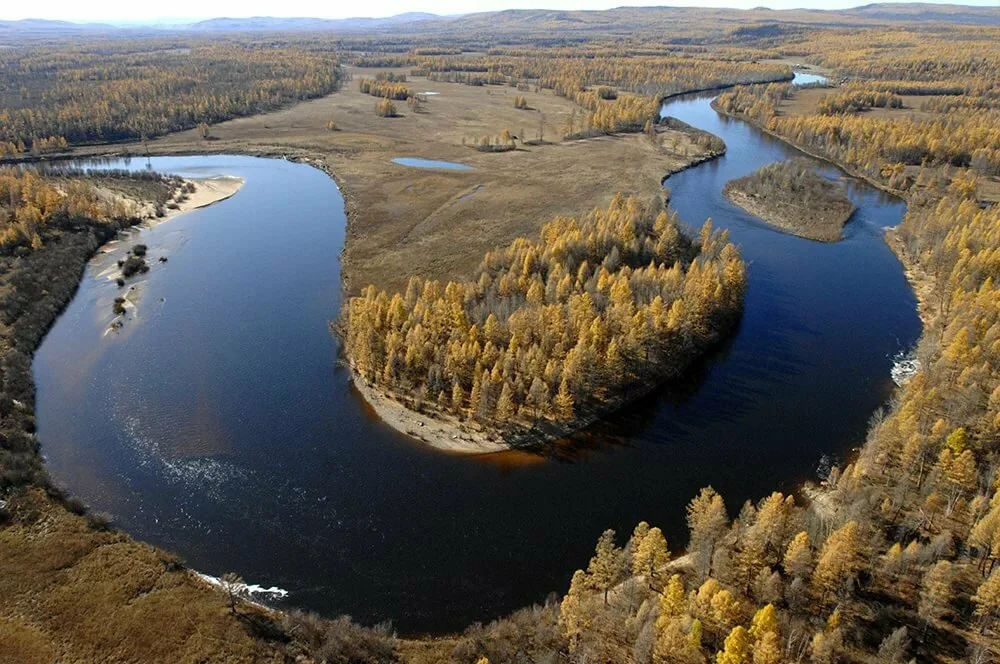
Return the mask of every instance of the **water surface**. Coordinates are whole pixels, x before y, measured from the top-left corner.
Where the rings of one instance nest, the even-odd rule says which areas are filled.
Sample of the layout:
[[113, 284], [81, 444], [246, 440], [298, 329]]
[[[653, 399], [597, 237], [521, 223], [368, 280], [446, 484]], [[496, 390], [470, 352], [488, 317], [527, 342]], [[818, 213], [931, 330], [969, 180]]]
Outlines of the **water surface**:
[[858, 208], [839, 244], [817, 243], [774, 231], [727, 202], [720, 192], [724, 182], [796, 153], [741, 122], [718, 117], [705, 95], [672, 100], [663, 111], [724, 138], [727, 156], [669, 178], [673, 207], [699, 226], [706, 217], [728, 229], [750, 263], [746, 313], [735, 336], [680, 384], [663, 389], [543, 457], [513, 453], [474, 458], [440, 454], [394, 432], [373, 418], [337, 363], [338, 344], [326, 327], [341, 303], [339, 257], [344, 238], [343, 201], [333, 181], [316, 169], [283, 161], [219, 156], [152, 159], [155, 169], [196, 176], [228, 174], [246, 178], [244, 189], [226, 202], [179, 217], [139, 236], [170, 259], [146, 274], [137, 315], [119, 334], [104, 334], [117, 288], [102, 275], [110, 256], [100, 256], [88, 269], [78, 294], [35, 356], [39, 434], [53, 476], [98, 510], [109, 512], [126, 532], [179, 553], [193, 568], [215, 575], [234, 570], [251, 582], [288, 589], [287, 604], [374, 622], [391, 618], [403, 633], [456, 630], [566, 590], [573, 569], [585, 566], [599, 533], [610, 527], [626, 534], [641, 518], [663, 527], [675, 551], [684, 544], [684, 503], [709, 483], [722, 492], [734, 514], [742, 502], [811, 478], [822, 454], [843, 455], [863, 440], [867, 419], [890, 395], [892, 357], [913, 344], [920, 331], [913, 298], [898, 263], [881, 239], [883, 228], [899, 222], [904, 204], [850, 179], [849, 193]]
[[417, 168], [468, 171], [475, 170], [473, 167], [460, 163], [418, 158], [401, 157], [392, 159], [393, 163], [405, 166]]

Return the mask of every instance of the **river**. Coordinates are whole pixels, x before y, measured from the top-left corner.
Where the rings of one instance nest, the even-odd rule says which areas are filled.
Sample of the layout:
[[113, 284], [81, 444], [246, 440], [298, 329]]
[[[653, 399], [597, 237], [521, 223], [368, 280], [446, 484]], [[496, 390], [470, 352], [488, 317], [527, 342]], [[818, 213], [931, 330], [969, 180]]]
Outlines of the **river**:
[[[675, 551], [684, 545], [684, 504], [708, 483], [724, 494], [734, 515], [742, 501], [813, 478], [822, 456], [842, 457], [863, 440], [867, 420], [890, 396], [892, 358], [913, 345], [921, 332], [914, 299], [899, 264], [880, 237], [885, 227], [899, 223], [905, 205], [860, 182], [847, 180], [857, 210], [839, 244], [816, 243], [773, 231], [728, 203], [720, 193], [726, 181], [796, 152], [742, 122], [719, 117], [709, 106], [711, 94], [669, 100], [663, 112], [722, 137], [728, 147], [726, 156], [669, 178], [673, 207], [695, 226], [709, 216], [739, 244], [750, 267], [746, 312], [735, 336], [680, 384], [667, 387], [541, 457], [516, 452], [476, 458], [441, 454], [399, 435], [373, 418], [338, 364], [338, 342], [327, 330], [341, 303], [339, 256], [344, 240], [343, 200], [333, 181], [318, 169], [285, 161], [229, 156], [175, 157], [108, 164], [202, 177], [221, 173], [245, 178], [245, 187], [231, 199], [146, 230], [90, 262], [78, 293], [36, 353], [38, 435], [55, 479], [133, 536], [176, 552], [193, 568], [214, 575], [233, 570], [250, 582], [290, 591], [278, 604], [352, 616], [367, 623], [391, 619], [402, 633], [454, 631], [566, 590], [573, 569], [585, 566], [599, 533], [613, 527], [624, 538], [641, 518], [663, 527]], [[142, 279], [138, 308], [120, 332], [106, 333], [117, 288], [106, 276], [108, 267], [132, 242], [149, 244], [152, 269]]]

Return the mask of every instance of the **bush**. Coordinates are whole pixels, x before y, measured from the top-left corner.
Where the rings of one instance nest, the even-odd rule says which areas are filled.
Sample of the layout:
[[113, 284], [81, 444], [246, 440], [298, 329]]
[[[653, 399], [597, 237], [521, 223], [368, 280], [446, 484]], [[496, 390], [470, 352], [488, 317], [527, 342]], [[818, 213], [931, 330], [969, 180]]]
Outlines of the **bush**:
[[383, 117], [393, 117], [397, 116], [397, 109], [394, 103], [388, 99], [383, 99], [376, 103], [375, 110], [376, 115]]
[[396, 651], [396, 637], [389, 624], [385, 623], [369, 628], [359, 625], [346, 616], [328, 620], [311, 613], [293, 611], [284, 615], [282, 627], [285, 632], [293, 635], [317, 661], [334, 662], [349, 664], [386, 664], [399, 661]]
[[605, 100], [613, 100], [617, 99], [618, 95], [616, 89], [608, 86], [601, 86], [597, 88], [596, 92], [599, 98]]
[[149, 268], [144, 259], [136, 256], [129, 256], [124, 262], [121, 267], [123, 277], [127, 278], [139, 273], [143, 273], [147, 272]]
[[148, 247], [144, 244], [136, 244], [132, 249], [132, 254], [138, 257], [142, 257], [146, 255]]

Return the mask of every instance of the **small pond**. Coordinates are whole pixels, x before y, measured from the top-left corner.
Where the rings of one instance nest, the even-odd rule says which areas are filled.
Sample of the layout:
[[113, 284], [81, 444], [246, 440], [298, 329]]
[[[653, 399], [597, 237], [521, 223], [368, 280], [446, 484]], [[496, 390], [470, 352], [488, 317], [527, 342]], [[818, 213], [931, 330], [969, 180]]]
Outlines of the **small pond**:
[[402, 157], [391, 160], [396, 164], [409, 167], [428, 169], [441, 169], [446, 170], [469, 171], [476, 170], [472, 167], [461, 163], [425, 159], [421, 158]]

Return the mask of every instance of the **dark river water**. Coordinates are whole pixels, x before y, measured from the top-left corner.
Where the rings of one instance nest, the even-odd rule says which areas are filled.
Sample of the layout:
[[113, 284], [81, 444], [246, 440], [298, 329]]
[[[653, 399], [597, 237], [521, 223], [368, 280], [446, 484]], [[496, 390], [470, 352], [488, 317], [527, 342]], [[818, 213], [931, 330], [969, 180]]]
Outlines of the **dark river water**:
[[[307, 165], [244, 157], [152, 158], [152, 169], [191, 176], [238, 175], [247, 182], [234, 198], [143, 231], [91, 262], [78, 293], [35, 355], [39, 434], [51, 472], [59, 482], [130, 534], [178, 553], [192, 568], [215, 575], [234, 570], [249, 582], [288, 590], [282, 604], [350, 616], [367, 623], [391, 619], [402, 633], [454, 631], [566, 590], [573, 569], [585, 566], [599, 533], [613, 527], [624, 537], [640, 519], [663, 527], [675, 551], [685, 544], [684, 504], [709, 483], [722, 492], [734, 514], [742, 502], [814, 477], [822, 455], [843, 456], [863, 440], [867, 419], [890, 397], [893, 357], [912, 346], [920, 333], [913, 294], [881, 236], [884, 228], [899, 223], [905, 205], [861, 183], [847, 181], [858, 210], [839, 244], [820, 244], [775, 232], [727, 203], [720, 193], [725, 182], [795, 153], [741, 122], [720, 118], [702, 96], [672, 100], [663, 111], [725, 139], [727, 156], [669, 178], [673, 204], [684, 220], [699, 226], [706, 217], [729, 229], [750, 265], [746, 313], [734, 338], [678, 385], [667, 387], [543, 457], [515, 452], [475, 458], [435, 453], [374, 420], [338, 365], [338, 343], [327, 330], [341, 303], [339, 264], [345, 225], [342, 199], [332, 179]], [[121, 331], [106, 333], [117, 288], [107, 277], [109, 266], [136, 240], [150, 245], [152, 270], [140, 282], [138, 304]]]

